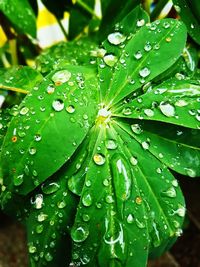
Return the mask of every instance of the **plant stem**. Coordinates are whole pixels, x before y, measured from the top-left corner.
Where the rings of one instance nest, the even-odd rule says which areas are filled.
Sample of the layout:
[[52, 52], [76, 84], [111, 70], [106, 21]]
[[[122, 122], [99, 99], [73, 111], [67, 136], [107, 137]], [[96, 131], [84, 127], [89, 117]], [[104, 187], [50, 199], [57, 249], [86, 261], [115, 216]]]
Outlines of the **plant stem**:
[[1, 56], [1, 59], [4, 67], [7, 68], [11, 67], [11, 65], [7, 59], [5, 54], [4, 52]]
[[159, 0], [155, 8], [150, 15], [151, 20], [155, 20], [159, 15], [162, 10], [165, 6], [167, 4], [168, 0]]
[[29, 91], [19, 88], [7, 86], [0, 84], [0, 89], [12, 91], [20, 93], [27, 94], [29, 93]]
[[66, 39], [67, 41], [68, 37], [67, 32], [66, 31], [62, 24], [61, 20], [57, 18], [56, 18], [62, 32]]
[[91, 8], [81, 0], [77, 0], [76, 3], [86, 11], [93, 16], [98, 19], [100, 18], [95, 14], [95, 13], [93, 9]]
[[9, 45], [11, 57], [12, 65], [18, 65], [17, 49], [17, 43], [16, 39], [12, 39], [10, 40], [9, 41]]

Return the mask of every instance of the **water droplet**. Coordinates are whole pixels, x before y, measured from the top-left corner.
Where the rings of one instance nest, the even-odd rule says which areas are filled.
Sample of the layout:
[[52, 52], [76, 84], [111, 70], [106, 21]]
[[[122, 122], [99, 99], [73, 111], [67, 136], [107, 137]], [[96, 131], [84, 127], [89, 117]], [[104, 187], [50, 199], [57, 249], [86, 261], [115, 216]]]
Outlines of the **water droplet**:
[[42, 233], [44, 228], [42, 224], [38, 225], [36, 227], [36, 233], [40, 234], [41, 233]]
[[109, 184], [110, 184], [108, 179], [104, 179], [103, 182], [104, 187], [105, 186], [109, 186]]
[[131, 214], [130, 213], [127, 217], [127, 223], [131, 224], [131, 222], [132, 224], [134, 220], [134, 216]]
[[53, 260], [53, 256], [48, 252], [45, 256], [46, 261], [49, 262]]
[[127, 107], [123, 109], [122, 113], [127, 116], [132, 114], [132, 111], [130, 107]]
[[148, 150], [150, 146], [149, 142], [143, 141], [141, 144], [143, 149], [146, 150]]
[[165, 21], [163, 24], [163, 27], [166, 29], [170, 27], [170, 23]]
[[171, 42], [172, 38], [171, 40], [171, 37], [167, 37], [165, 40], [167, 41], [165, 42], [169, 42], [167, 43]]
[[145, 223], [140, 221], [139, 221], [136, 217], [135, 222], [138, 228], [142, 229], [145, 228]]
[[36, 134], [34, 137], [34, 140], [38, 142], [38, 140], [39, 142], [42, 138], [40, 134]]
[[89, 232], [88, 228], [84, 225], [77, 225], [79, 226], [75, 226], [72, 228], [71, 235], [71, 236], [74, 242], [82, 242], [86, 240], [89, 234]]
[[112, 67], [116, 64], [117, 60], [118, 60], [116, 56], [112, 54], [109, 54], [105, 55], [103, 59], [104, 59], [104, 61], [106, 64], [107, 65], [111, 67]]
[[30, 148], [29, 149], [29, 154], [32, 155], [36, 154], [37, 151], [36, 148], [32, 147]]
[[196, 171], [190, 168], [185, 168], [186, 173], [189, 177], [193, 178], [196, 177]]
[[137, 26], [140, 27], [144, 26], [145, 22], [145, 20], [143, 19], [137, 21]]
[[37, 209], [41, 209], [43, 205], [43, 195], [42, 194], [38, 194], [34, 197], [36, 198], [31, 198], [31, 204], [34, 204], [34, 207]]
[[139, 124], [132, 124], [131, 127], [132, 131], [137, 134], [141, 134], [143, 131], [140, 126]]
[[56, 192], [60, 187], [60, 185], [54, 182], [50, 182], [52, 183], [44, 184], [42, 185], [41, 188], [43, 192], [43, 193], [47, 194], [51, 194]]
[[141, 51], [137, 51], [134, 55], [134, 56], [137, 60], [141, 58], [142, 58], [142, 54]]
[[147, 52], [149, 52], [152, 48], [151, 44], [149, 43], [151, 42], [147, 42], [144, 47], [144, 50]]
[[68, 105], [70, 106], [66, 107], [66, 111], [71, 114], [75, 112], [75, 107], [72, 105]]
[[137, 196], [135, 200], [136, 204], [141, 205], [142, 203], [142, 198], [139, 196]]
[[176, 196], [176, 191], [174, 187], [171, 187], [165, 191], [162, 191], [162, 195], [165, 196], [172, 198], [175, 198]]
[[90, 220], [90, 216], [88, 214], [84, 214], [82, 215], [83, 221], [88, 222]]
[[55, 100], [54, 100], [52, 104], [53, 109], [56, 111], [62, 111], [64, 108], [64, 104], [63, 100], [59, 99]]
[[53, 94], [55, 90], [55, 88], [51, 85], [49, 85], [46, 90], [47, 93], [49, 94]]
[[115, 140], [111, 139], [107, 140], [106, 139], [105, 144], [107, 149], [112, 150], [116, 149], [117, 148], [117, 144]]
[[36, 247], [31, 244], [28, 245], [28, 250], [30, 254], [36, 253], [37, 250]]
[[61, 84], [66, 82], [69, 81], [70, 77], [71, 79], [71, 72], [70, 72], [67, 70], [63, 70], [56, 72], [52, 77], [52, 81], [56, 84]]
[[21, 175], [15, 176], [14, 177], [13, 182], [15, 186], [20, 186], [23, 182], [23, 176], [24, 176], [22, 173]]
[[168, 117], [173, 117], [175, 114], [175, 107], [170, 104], [170, 103], [162, 101], [159, 106], [160, 109], [163, 114]]
[[108, 40], [110, 43], [114, 45], [118, 45], [122, 43], [126, 40], [126, 35], [125, 37], [122, 33], [118, 32], [113, 32], [115, 33], [112, 33], [108, 35]]
[[179, 13], [181, 12], [181, 7], [177, 5], [174, 5], [175, 10]]
[[138, 164], [138, 162], [137, 158], [132, 156], [130, 159], [130, 163], [134, 166]]
[[64, 209], [62, 208], [66, 207], [66, 203], [63, 199], [63, 201], [60, 201], [57, 203], [57, 207], [60, 209]]
[[188, 102], [184, 101], [186, 100], [181, 99], [175, 102], [175, 106], [183, 107], [188, 105]]
[[154, 111], [150, 109], [145, 109], [144, 112], [148, 117], [153, 117], [154, 115]]
[[150, 75], [150, 70], [146, 67], [144, 68], [139, 71], [139, 75], [144, 78]]
[[113, 197], [111, 195], [107, 195], [105, 199], [105, 201], [109, 204], [113, 203], [114, 201]]
[[28, 113], [29, 109], [30, 108], [23, 106], [25, 107], [22, 107], [19, 113], [22, 115], [24, 115]]
[[37, 218], [38, 222], [42, 222], [46, 220], [48, 216], [47, 214], [41, 213], [40, 213]]
[[186, 212], [186, 208], [183, 206], [179, 204], [178, 208], [175, 212], [174, 210], [174, 214], [176, 214], [181, 217], [184, 217]]
[[103, 165], [104, 164], [106, 160], [104, 155], [102, 154], [95, 154], [93, 157], [94, 162], [98, 165]]
[[82, 204], [87, 207], [91, 206], [92, 204], [92, 199], [91, 195], [87, 192], [85, 192], [82, 197]]

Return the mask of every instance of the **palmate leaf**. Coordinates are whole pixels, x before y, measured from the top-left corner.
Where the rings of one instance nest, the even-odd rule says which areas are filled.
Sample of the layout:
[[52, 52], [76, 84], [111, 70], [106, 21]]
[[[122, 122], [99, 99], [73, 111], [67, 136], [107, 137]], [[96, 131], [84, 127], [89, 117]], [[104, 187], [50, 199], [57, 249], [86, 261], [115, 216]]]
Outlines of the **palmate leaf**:
[[[3, 176], [6, 177], [4, 183], [10, 190], [15, 188], [21, 194], [26, 194], [32, 190], [61, 167], [71, 156], [85, 137], [96, 114], [97, 106], [97, 85], [95, 77], [95, 70], [92, 68], [69, 66], [67, 69], [51, 73], [42, 83], [25, 98], [19, 108], [19, 114], [12, 120], [3, 144], [1, 156], [1, 160], [3, 172]], [[14, 159], [21, 155], [19, 162]], [[89, 101], [91, 101], [90, 105], [90, 109], [88, 109]], [[47, 164], [49, 168], [44, 168]], [[73, 126], [73, 131], [70, 130]]]
[[0, 11], [2, 11], [4, 15], [8, 18], [16, 30], [23, 34], [28, 34], [33, 37], [35, 38], [36, 36], [36, 17], [33, 10], [32, 10], [31, 6], [28, 1], [29, 0], [2, 0], [4, 1], [0, 1]]

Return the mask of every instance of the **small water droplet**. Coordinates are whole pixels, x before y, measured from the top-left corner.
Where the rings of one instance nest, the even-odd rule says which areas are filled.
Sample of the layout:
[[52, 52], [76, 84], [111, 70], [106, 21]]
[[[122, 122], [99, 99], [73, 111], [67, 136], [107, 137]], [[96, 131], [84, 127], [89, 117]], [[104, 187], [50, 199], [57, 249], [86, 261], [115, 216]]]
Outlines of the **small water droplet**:
[[140, 126], [139, 124], [132, 124], [131, 127], [132, 131], [137, 134], [141, 134], [143, 131]]
[[24, 106], [24, 107], [21, 108], [19, 113], [22, 115], [26, 115], [28, 113], [29, 109], [29, 108]]
[[51, 194], [57, 192], [60, 187], [60, 185], [54, 182], [50, 182], [52, 183], [44, 184], [42, 185], [41, 188], [43, 192], [43, 193], [47, 194]]
[[193, 178], [196, 177], [196, 171], [193, 169], [189, 168], [185, 168], [186, 173], [189, 177]]
[[134, 54], [134, 56], [137, 60], [142, 58], [142, 54], [140, 50], [138, 51]]
[[66, 207], [66, 203], [63, 199], [61, 202], [60, 200], [57, 204], [57, 207], [60, 209], [62, 209]]
[[151, 109], [145, 109], [144, 112], [148, 117], [153, 117], [154, 115], [154, 111]]
[[98, 165], [103, 165], [104, 164], [106, 160], [104, 155], [102, 154], [95, 154], [93, 157], [94, 162]]
[[91, 206], [92, 204], [92, 199], [91, 195], [87, 192], [85, 192], [82, 197], [82, 204], [87, 207]]
[[146, 150], [148, 150], [150, 146], [149, 142], [143, 141], [141, 144], [143, 149]]
[[138, 164], [138, 162], [137, 158], [132, 156], [130, 159], [130, 163], [134, 166]]
[[29, 149], [29, 154], [32, 155], [36, 154], [37, 150], [35, 149], [37, 148], [31, 147]]
[[130, 107], [127, 107], [123, 109], [122, 113], [127, 116], [132, 114], [132, 111]]
[[130, 213], [127, 217], [127, 223], [132, 224], [134, 220], [134, 216], [131, 214]]
[[70, 106], [66, 107], [66, 111], [71, 114], [75, 112], [75, 107], [72, 105], [68, 105]]
[[51, 262], [53, 260], [53, 256], [48, 252], [49, 253], [45, 254], [45, 258], [47, 262]]
[[117, 142], [116, 141], [112, 139], [109, 139], [105, 141], [106, 148], [110, 150], [113, 150], [117, 148]]
[[34, 137], [34, 140], [38, 142], [42, 139], [42, 136], [40, 134], [36, 134]]
[[147, 52], [149, 52], [152, 48], [151, 44], [149, 43], [151, 42], [147, 42], [144, 47], [144, 50]]
[[144, 26], [145, 22], [145, 20], [143, 19], [137, 21], [137, 26], [140, 27]]
[[51, 85], [49, 85], [46, 90], [47, 93], [49, 94], [53, 94], [55, 90], [55, 88]]
[[174, 187], [171, 187], [165, 191], [162, 191], [162, 195], [165, 196], [172, 198], [175, 198], [176, 196], [176, 191]]
[[14, 175], [13, 182], [15, 186], [20, 186], [23, 182], [23, 176], [24, 176], [22, 173], [21, 175], [15, 176]]

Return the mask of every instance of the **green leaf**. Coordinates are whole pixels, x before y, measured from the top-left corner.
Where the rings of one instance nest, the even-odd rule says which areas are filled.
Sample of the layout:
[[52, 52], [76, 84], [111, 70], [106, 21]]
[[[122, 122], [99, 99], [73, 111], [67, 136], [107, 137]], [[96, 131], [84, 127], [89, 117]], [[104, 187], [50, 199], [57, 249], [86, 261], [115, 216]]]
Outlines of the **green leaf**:
[[76, 209], [77, 198], [67, 188], [65, 176], [67, 172], [66, 166], [65, 166], [49, 180], [44, 183], [34, 194], [31, 198], [32, 208], [31, 206], [30, 214], [26, 221], [26, 224], [28, 236], [28, 248], [30, 265], [39, 267], [46, 265], [54, 267], [58, 265], [62, 266], [64, 262], [66, 265], [70, 263], [71, 243], [69, 239], [69, 229], [73, 223], [73, 219]]
[[196, 43], [200, 44], [200, 24], [199, 15], [200, 17], [199, 1], [194, 1], [196, 0], [191, 1], [185, 0], [173, 0], [174, 6], [176, 10], [187, 27], [187, 29], [189, 33], [192, 38]]
[[[51, 73], [42, 83], [25, 98], [19, 108], [19, 114], [12, 120], [6, 136], [4, 140], [1, 156], [1, 162], [3, 171], [4, 183], [10, 190], [14, 190], [22, 194], [27, 194], [61, 167], [72, 155], [83, 140], [94, 121], [97, 111], [97, 90], [98, 88], [94, 70], [90, 68], [70, 66], [67, 69]], [[16, 157], [20, 157], [19, 161], [15, 161]]]
[[116, 121], [114, 126], [116, 130], [129, 152], [129, 160], [133, 165], [132, 170], [137, 182], [137, 185], [140, 190], [141, 195], [141, 199], [135, 199], [136, 203], [144, 203], [146, 210], [145, 216], [147, 219], [148, 225], [148, 229], [150, 236], [151, 244], [150, 249], [150, 253], [152, 253], [161, 247], [164, 250], [169, 244], [169, 242], [175, 241], [176, 237], [180, 235], [182, 231], [180, 228], [182, 225], [185, 213], [185, 205], [182, 193], [177, 181], [162, 162], [154, 157], [149, 150], [148, 135], [146, 135], [146, 141], [140, 144], [133, 134], [130, 124]]
[[77, 41], [65, 42], [61, 42], [43, 51], [36, 59], [36, 65], [38, 70], [43, 73], [48, 73], [54, 69], [54, 70], [67, 67], [69, 65], [89, 65], [91, 59], [95, 59], [93, 55], [97, 49], [99, 47], [93, 41], [88, 38], [81, 38]]
[[[133, 200], [140, 195], [139, 189], [137, 187], [132, 190], [132, 187], [135, 182], [129, 163], [126, 158], [122, 149], [110, 151], [105, 148], [110, 146], [114, 148], [118, 143], [115, 144], [113, 139], [108, 139], [106, 131], [108, 131], [108, 135], [113, 135], [111, 130], [103, 128], [99, 129], [99, 124], [93, 130], [90, 140], [89, 149], [90, 161], [88, 164], [88, 170], [85, 177], [85, 181], [74, 225], [71, 232], [73, 243], [73, 250], [72, 259], [75, 264], [87, 264], [87, 266], [140, 266], [145, 266], [148, 254], [148, 237], [145, 219], [143, 218], [144, 212], [143, 204], [139, 207]], [[140, 235], [140, 239], [136, 238]]]
[[0, 2], [0, 9], [13, 25], [16, 30], [23, 34], [28, 34], [33, 37], [36, 38], [36, 18], [31, 6], [28, 1], [29, 0], [4, 0]]
[[[120, 46], [111, 44], [108, 39], [114, 35], [112, 34], [108, 36], [108, 38], [102, 43], [103, 49], [102, 56], [98, 56], [100, 57], [99, 62], [99, 79], [101, 83], [101, 95], [104, 96], [107, 94], [107, 91], [110, 86], [111, 81], [113, 78], [113, 73], [118, 64], [116, 64], [119, 60], [121, 53], [121, 48]], [[118, 32], [121, 37], [123, 38], [123, 34], [128, 36], [134, 34], [140, 29], [141, 25], [144, 25], [149, 22], [149, 18], [148, 16], [143, 9], [139, 6], [138, 6], [127, 14], [123, 19], [122, 21], [118, 22], [116, 32]], [[113, 30], [111, 27], [110, 31]], [[138, 21], [140, 23], [137, 25]], [[120, 32], [117, 31], [120, 29]], [[132, 21], [132, 23], [129, 22]]]
[[[132, 10], [138, 5], [139, 5], [141, 1], [139, 0], [134, 0], [136, 1], [129, 0], [125, 2], [118, 0], [101, 0], [102, 15], [102, 19], [99, 31], [99, 33], [101, 36], [101, 40], [105, 39], [106, 37], [109, 33], [111, 28], [113, 28], [115, 24], [123, 20], [130, 12]], [[128, 27], [132, 26], [134, 23], [133, 24], [131, 20], [131, 23], [129, 23]], [[109, 27], [106, 26], [109, 25]], [[111, 15], [112, 13], [112, 17]]]
[[114, 110], [113, 112], [115, 116], [157, 121], [161, 121], [195, 129], [199, 129], [200, 125], [199, 102], [200, 104], [200, 86], [194, 83], [196, 81], [171, 79], [171, 80], [164, 82], [151, 90], [147, 91], [145, 94], [141, 95], [127, 103], [120, 106], [118, 110]]
[[[101, 95], [106, 106], [110, 106], [115, 104], [131, 93], [163, 72], [173, 65], [180, 56], [185, 45], [186, 37], [186, 30], [184, 25], [179, 21], [171, 19], [165, 19], [160, 21], [156, 21], [143, 27], [134, 35], [132, 37], [124, 35], [120, 36], [120, 40], [117, 41], [118, 44], [122, 45], [124, 40], [130, 38], [123, 49], [119, 60], [115, 66], [115, 70], [109, 86], [107, 89], [107, 95]], [[116, 39], [119, 39], [118, 35], [115, 31], [113, 35], [108, 37], [111, 43], [116, 43]]]
[[13, 67], [5, 69], [6, 68], [1, 68], [0, 71], [0, 89], [1, 89], [18, 92], [27, 94], [28, 92], [32, 90], [33, 87], [37, 85], [43, 80], [43, 76], [37, 71], [30, 67], [26, 66], [16, 66], [18, 67]]

